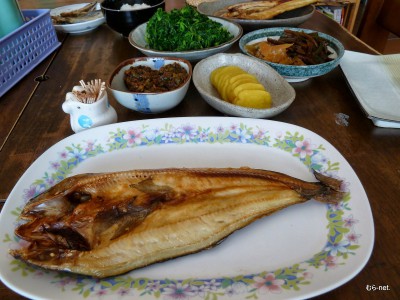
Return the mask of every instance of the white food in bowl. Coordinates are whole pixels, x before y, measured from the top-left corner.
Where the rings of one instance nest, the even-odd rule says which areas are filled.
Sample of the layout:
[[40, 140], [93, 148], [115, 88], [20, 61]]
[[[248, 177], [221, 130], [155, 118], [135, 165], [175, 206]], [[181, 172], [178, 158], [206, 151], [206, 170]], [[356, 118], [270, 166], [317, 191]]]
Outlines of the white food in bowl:
[[151, 7], [151, 6], [145, 3], [141, 3], [143, 4], [136, 4], [132, 5], [128, 4], [123, 4], [120, 9], [121, 11], [138, 10], [146, 8]]

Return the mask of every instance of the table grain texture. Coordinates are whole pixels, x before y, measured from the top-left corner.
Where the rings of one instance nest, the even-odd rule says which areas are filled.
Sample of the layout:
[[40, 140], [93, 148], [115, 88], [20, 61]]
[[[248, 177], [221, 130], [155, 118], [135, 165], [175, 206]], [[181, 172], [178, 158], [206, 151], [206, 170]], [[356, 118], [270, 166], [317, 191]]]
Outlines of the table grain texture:
[[[342, 286], [314, 299], [400, 299], [400, 245], [398, 232], [400, 225], [398, 214], [400, 210], [400, 129], [389, 129], [376, 127], [365, 115], [348, 86], [343, 71], [338, 67], [329, 74], [303, 82], [292, 84], [296, 91], [296, 99], [289, 109], [272, 119], [297, 125], [309, 129], [329, 141], [348, 161], [355, 171], [364, 187], [370, 202], [374, 219], [375, 231], [375, 244], [371, 258], [363, 270], [354, 278]], [[82, 79], [100, 78], [106, 81], [114, 68], [125, 59], [143, 55], [129, 44], [128, 40], [112, 30], [105, 23], [92, 33], [75, 36], [59, 33], [62, 46], [45, 60], [0, 99], [0, 167], [0, 199], [6, 199], [16, 183], [30, 165], [45, 151], [54, 144], [73, 133], [69, 121], [69, 116], [62, 111], [61, 106], [67, 93]], [[204, 102], [192, 83], [182, 103], [170, 111], [155, 115], [145, 115], [131, 111], [121, 106], [111, 97], [110, 102], [118, 114], [118, 121], [124, 121], [154, 118], [193, 116], [223, 116]], [[347, 50], [376, 54], [374, 50], [362, 42], [334, 21], [317, 12], [310, 19], [300, 26], [326, 33], [339, 39]], [[81, 2], [74, 0], [20, 0], [20, 8], [50, 8]], [[27, 299], [15, 293], [0, 282], [0, 299]], [[166, 9], [178, 8], [185, 4], [184, 0], [166, 0]], [[348, 116], [348, 126], [341, 125], [336, 122], [336, 117], [339, 112]], [[385, 286], [390, 290], [384, 291], [367, 291], [367, 285]], [[228, 52], [240, 52], [236, 43]], [[45, 75], [48, 79], [44, 81], [36, 80]]]

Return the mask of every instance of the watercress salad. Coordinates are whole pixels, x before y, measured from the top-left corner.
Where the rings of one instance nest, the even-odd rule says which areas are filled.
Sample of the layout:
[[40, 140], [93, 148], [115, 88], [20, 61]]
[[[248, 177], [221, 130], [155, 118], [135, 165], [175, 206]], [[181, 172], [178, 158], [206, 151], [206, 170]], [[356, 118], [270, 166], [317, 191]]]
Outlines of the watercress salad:
[[160, 8], [156, 12], [149, 20], [147, 24], [145, 36], [146, 41], [151, 49], [163, 51], [180, 51], [197, 50], [217, 46], [233, 38], [233, 35], [219, 23], [212, 20], [208, 17], [200, 13], [192, 7], [188, 5], [180, 9], [173, 9], [169, 13]]

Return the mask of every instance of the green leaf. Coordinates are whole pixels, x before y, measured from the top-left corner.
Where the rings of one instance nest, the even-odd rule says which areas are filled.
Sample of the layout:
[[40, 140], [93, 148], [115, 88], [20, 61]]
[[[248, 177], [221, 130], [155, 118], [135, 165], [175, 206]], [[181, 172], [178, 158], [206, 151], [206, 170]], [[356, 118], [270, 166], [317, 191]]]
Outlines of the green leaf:
[[84, 291], [82, 295], [83, 295], [84, 298], [90, 297], [89, 296], [91, 292], [90, 289], [88, 289]]
[[111, 288], [113, 286], [112, 283], [111, 283], [107, 281], [103, 281], [105, 280], [101, 281], [100, 280], [100, 285], [103, 286], [107, 288]]
[[358, 245], [351, 245], [346, 248], [350, 250], [355, 250], [361, 247]]
[[154, 49], [166, 51], [182, 51], [202, 49], [219, 45], [229, 40], [233, 37], [221, 24], [210, 19], [207, 16], [200, 13], [193, 7], [188, 5], [180, 9], [174, 9], [168, 12], [160, 8], [156, 12], [149, 20], [146, 27], [145, 39], [149, 46]]

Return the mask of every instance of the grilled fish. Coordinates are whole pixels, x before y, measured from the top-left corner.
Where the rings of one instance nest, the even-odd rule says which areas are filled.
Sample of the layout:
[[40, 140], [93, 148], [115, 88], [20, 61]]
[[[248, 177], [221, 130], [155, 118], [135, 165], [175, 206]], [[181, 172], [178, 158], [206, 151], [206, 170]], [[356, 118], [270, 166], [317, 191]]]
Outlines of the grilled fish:
[[63, 12], [58, 15], [53, 15], [51, 16], [53, 24], [73, 24], [85, 22], [97, 19], [103, 17], [103, 13], [99, 10], [96, 10], [97, 5], [97, 1], [88, 4], [79, 9]]
[[97, 5], [97, 1], [94, 1], [84, 6], [79, 9], [64, 12], [60, 13], [60, 16], [63, 17], [75, 17], [85, 15], [89, 12], [95, 10]]
[[81, 174], [65, 179], [45, 192], [30, 200], [23, 209], [20, 217], [27, 221], [15, 229], [15, 234], [27, 242], [27, 247], [10, 251], [11, 255], [28, 263], [48, 269], [66, 271], [102, 278], [123, 273], [158, 262], [210, 248], [235, 231], [260, 218], [289, 206], [313, 199], [326, 203], [336, 203], [342, 199], [343, 194], [340, 190], [340, 181], [315, 172], [318, 182], [306, 182], [281, 173], [244, 167], [242, 168], [226, 168], [137, 170], [112, 173], [90, 174]]
[[238, 3], [227, 7], [217, 12], [216, 14], [221, 17], [228, 18], [262, 20], [271, 19], [276, 16], [285, 12], [289, 11], [309, 5], [317, 2], [317, 0], [267, 0], [263, 1], [254, 1]]
[[98, 19], [103, 17], [103, 13], [100, 11], [92, 11], [84, 15], [74, 17], [70, 17], [52, 16], [53, 25], [54, 24], [59, 24], [57, 25], [64, 24], [73, 24], [86, 22]]

